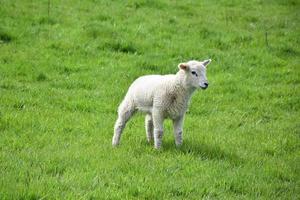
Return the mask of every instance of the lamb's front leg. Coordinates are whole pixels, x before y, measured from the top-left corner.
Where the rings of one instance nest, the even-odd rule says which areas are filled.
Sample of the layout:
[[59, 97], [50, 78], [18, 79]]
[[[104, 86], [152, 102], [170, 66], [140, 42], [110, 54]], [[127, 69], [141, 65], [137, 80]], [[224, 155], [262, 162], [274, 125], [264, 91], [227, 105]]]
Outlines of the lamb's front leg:
[[181, 146], [183, 141], [182, 134], [183, 136], [183, 126], [184, 116], [182, 116], [174, 120], [173, 121], [173, 126], [175, 139], [175, 143], [177, 147]]
[[149, 114], [147, 114], [145, 118], [145, 125], [147, 140], [150, 143], [153, 139], [153, 123], [152, 116]]
[[163, 130], [163, 123], [164, 119], [162, 113], [158, 110], [153, 110], [153, 117], [154, 133], [154, 147], [159, 150], [162, 144]]

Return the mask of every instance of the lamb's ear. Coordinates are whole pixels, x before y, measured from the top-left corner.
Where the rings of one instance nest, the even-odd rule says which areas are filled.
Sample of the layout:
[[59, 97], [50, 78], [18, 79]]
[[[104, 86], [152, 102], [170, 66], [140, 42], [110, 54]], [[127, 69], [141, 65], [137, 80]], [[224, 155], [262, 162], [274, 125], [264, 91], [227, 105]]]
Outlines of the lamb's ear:
[[188, 64], [186, 63], [180, 63], [178, 66], [178, 68], [184, 70], [188, 70], [189, 68]]
[[211, 61], [211, 59], [209, 59], [202, 62], [202, 63], [206, 68], [208, 64], [209, 65]]

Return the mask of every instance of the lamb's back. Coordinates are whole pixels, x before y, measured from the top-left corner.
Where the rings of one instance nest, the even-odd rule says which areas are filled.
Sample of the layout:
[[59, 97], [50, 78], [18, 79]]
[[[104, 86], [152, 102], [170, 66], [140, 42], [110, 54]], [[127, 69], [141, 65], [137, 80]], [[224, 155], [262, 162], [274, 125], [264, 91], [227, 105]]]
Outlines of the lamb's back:
[[136, 106], [140, 108], [145, 107], [145, 109], [147, 109], [153, 105], [153, 99], [155, 94], [165, 91], [167, 87], [171, 84], [175, 77], [175, 75], [145, 75], [147, 76], [142, 76], [135, 80], [131, 85], [128, 91], [127, 95], [135, 102]]

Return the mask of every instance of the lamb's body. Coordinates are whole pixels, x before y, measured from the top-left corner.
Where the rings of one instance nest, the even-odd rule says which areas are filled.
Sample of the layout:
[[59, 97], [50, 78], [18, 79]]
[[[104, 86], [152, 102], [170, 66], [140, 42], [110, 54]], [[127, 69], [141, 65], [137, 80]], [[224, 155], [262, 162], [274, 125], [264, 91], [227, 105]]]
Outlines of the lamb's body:
[[122, 131], [130, 117], [138, 110], [146, 113], [146, 117], [145, 121], [146, 127], [147, 138], [150, 143], [154, 136], [155, 147], [160, 149], [163, 133], [163, 122], [165, 118], [173, 119], [175, 139], [177, 145], [182, 144], [182, 126], [185, 113], [188, 107], [188, 104], [193, 92], [197, 89], [191, 85], [190, 78], [184, 70], [180, 70], [176, 75], [153, 75], [143, 76], [135, 80], [131, 85], [124, 99], [120, 105], [118, 111], [118, 118], [115, 124], [115, 128], [113, 140], [113, 144], [118, 146]]
[[187, 108], [189, 100], [193, 91], [182, 87], [182, 81], [180, 74], [175, 75], [153, 75], [143, 76], [134, 81], [127, 92], [126, 96], [119, 109], [119, 112], [121, 112], [123, 106], [128, 107], [130, 103], [138, 110], [146, 113], [152, 115], [153, 107], [160, 110], [161, 114], [166, 118], [176, 119], [184, 114]]

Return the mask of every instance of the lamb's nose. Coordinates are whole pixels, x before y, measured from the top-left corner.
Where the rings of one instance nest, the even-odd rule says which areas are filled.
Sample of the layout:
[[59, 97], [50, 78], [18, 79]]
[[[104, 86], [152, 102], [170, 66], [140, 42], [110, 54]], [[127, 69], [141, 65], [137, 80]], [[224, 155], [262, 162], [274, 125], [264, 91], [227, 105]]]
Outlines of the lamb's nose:
[[208, 87], [208, 83], [204, 83], [205, 87]]

